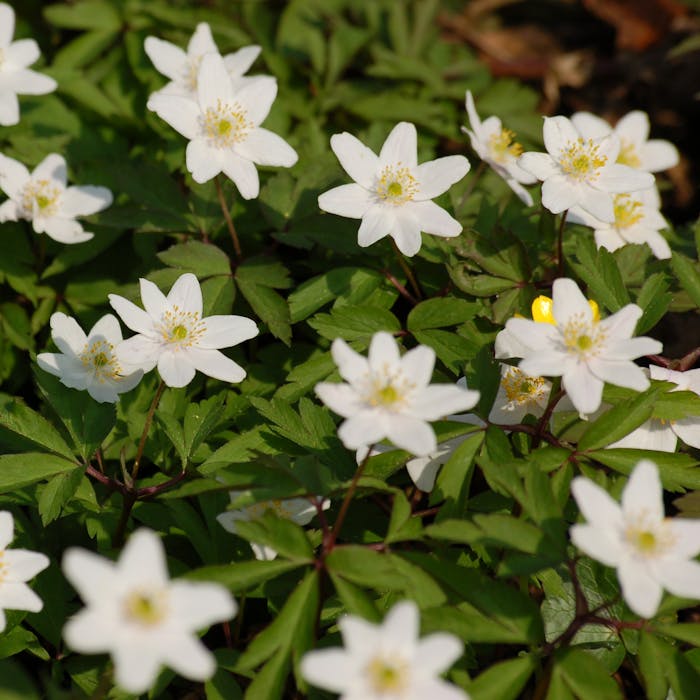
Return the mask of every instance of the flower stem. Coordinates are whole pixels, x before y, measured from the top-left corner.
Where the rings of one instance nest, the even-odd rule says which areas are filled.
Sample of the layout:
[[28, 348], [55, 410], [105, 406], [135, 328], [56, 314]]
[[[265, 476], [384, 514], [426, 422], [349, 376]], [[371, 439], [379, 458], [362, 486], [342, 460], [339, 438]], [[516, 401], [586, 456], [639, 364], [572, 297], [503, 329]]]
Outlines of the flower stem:
[[397, 290], [403, 296], [414, 306], [419, 303], [417, 299], [396, 279], [396, 277], [387, 270], [383, 270], [384, 275], [387, 279]]
[[419, 300], [423, 299], [423, 294], [419, 286], [416, 278], [408, 263], [396, 244], [392, 237], [391, 242], [392, 246], [395, 252], [400, 265], [403, 271], [410, 283], [414, 291], [415, 298]]
[[486, 170], [487, 166], [485, 162], [481, 161], [475, 170], [472, 178], [466, 190], [462, 195], [455, 208], [456, 213], [459, 213], [467, 200], [474, 190], [476, 185], [483, 175]]
[[220, 179], [218, 175], [215, 178], [215, 185], [219, 202], [231, 237], [236, 258], [240, 261], [242, 257], [242, 251], [236, 229], [230, 213], [230, 211], [225, 199]]
[[563, 241], [563, 233], [568, 211], [567, 209], [562, 213], [557, 236], [557, 259], [558, 277], [563, 277], [564, 275]]
[[136, 482], [147, 437], [154, 415], [156, 409], [164, 391], [165, 387], [165, 383], [162, 378], [149, 408], [133, 465], [131, 474], [132, 484]]

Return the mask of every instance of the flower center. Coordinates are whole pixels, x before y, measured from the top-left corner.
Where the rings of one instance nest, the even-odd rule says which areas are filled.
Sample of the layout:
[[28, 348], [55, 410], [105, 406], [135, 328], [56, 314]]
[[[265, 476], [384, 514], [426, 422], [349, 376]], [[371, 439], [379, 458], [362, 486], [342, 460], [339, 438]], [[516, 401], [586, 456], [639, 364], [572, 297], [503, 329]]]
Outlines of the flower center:
[[624, 531], [624, 539], [629, 544], [636, 554], [643, 558], [653, 558], [662, 554], [675, 544], [675, 536], [668, 526], [666, 520], [658, 521], [651, 517], [648, 512], [642, 511], [636, 515], [626, 527]]
[[641, 201], [632, 199], [630, 195], [626, 194], [614, 195], [614, 206], [615, 224], [616, 228], [621, 229], [629, 228], [640, 221], [643, 217], [643, 205]]
[[509, 367], [506, 371], [501, 380], [501, 385], [505, 391], [508, 402], [514, 402], [518, 404], [529, 403], [535, 403], [541, 398], [546, 387], [545, 380], [541, 377], [530, 377], [516, 367]]
[[577, 355], [581, 358], [595, 356], [601, 351], [606, 339], [606, 334], [604, 330], [600, 328], [595, 320], [585, 318], [584, 314], [580, 313], [572, 316], [568, 321], [562, 331], [563, 338], [565, 346], [571, 354]]
[[376, 193], [379, 199], [394, 205], [399, 205], [411, 200], [418, 191], [418, 183], [408, 167], [403, 166], [399, 163], [394, 166], [385, 166], [381, 171], [376, 186]]
[[559, 165], [566, 175], [578, 181], [594, 180], [600, 175], [599, 171], [607, 163], [607, 157], [599, 154], [599, 146], [591, 139], [580, 138], [562, 150], [559, 156]]
[[499, 163], [504, 163], [520, 156], [523, 152], [523, 148], [519, 143], [515, 141], [515, 132], [504, 128], [490, 135], [488, 144], [492, 159]]
[[144, 627], [151, 627], [157, 625], [166, 617], [167, 611], [166, 591], [162, 590], [148, 591], [138, 590], [129, 594], [124, 601], [124, 613], [128, 620]]
[[625, 139], [621, 139], [621, 148], [617, 159], [617, 163], [623, 164], [633, 168], [641, 168], [641, 160], [637, 153], [635, 144]]
[[207, 327], [198, 312], [186, 312], [176, 305], [162, 314], [158, 328], [163, 343], [170, 345], [172, 349], [187, 348], [198, 344]]
[[408, 683], [408, 664], [403, 660], [398, 660], [388, 659], [380, 656], [371, 660], [367, 667], [367, 672], [372, 689], [379, 694], [390, 693], [395, 694], [404, 690]]
[[388, 366], [384, 366], [380, 372], [375, 372], [368, 377], [368, 385], [365, 394], [365, 400], [371, 407], [379, 407], [394, 410], [400, 410], [402, 406], [406, 404], [410, 393], [415, 385], [402, 375], [401, 371], [393, 370]]
[[218, 100], [216, 108], [208, 107], [201, 119], [203, 132], [216, 148], [229, 148], [247, 138], [250, 132], [255, 126], [247, 117], [247, 112], [238, 103], [228, 104]]
[[63, 189], [52, 181], [45, 179], [35, 181], [32, 180], [25, 186], [21, 195], [21, 205], [24, 215], [31, 218], [40, 217], [50, 217], [55, 215], [58, 211], [58, 202]]
[[273, 510], [279, 517], [291, 519], [293, 515], [292, 510], [288, 508], [283, 500], [279, 499], [272, 499], [250, 505], [245, 509], [252, 519], [262, 517], [267, 510]]
[[79, 356], [79, 358], [85, 368], [94, 372], [95, 379], [101, 383], [108, 381], [120, 381], [122, 378], [121, 374], [122, 370], [114, 354], [114, 346], [110, 343], [103, 339], [98, 339], [87, 345]]

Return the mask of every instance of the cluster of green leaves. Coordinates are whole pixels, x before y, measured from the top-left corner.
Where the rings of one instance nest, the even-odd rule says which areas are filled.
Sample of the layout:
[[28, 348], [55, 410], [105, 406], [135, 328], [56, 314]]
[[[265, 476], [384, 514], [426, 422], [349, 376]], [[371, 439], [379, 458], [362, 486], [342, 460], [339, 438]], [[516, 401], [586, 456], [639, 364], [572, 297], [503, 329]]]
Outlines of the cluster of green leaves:
[[[100, 404], [35, 368], [35, 353], [50, 346], [48, 323], [52, 311], [64, 311], [88, 327], [108, 310], [105, 297], [112, 291], [137, 300], [137, 278], [147, 277], [166, 289], [186, 270], [202, 282], [205, 315], [239, 313], [260, 320], [260, 338], [232, 352], [249, 376], [236, 387], [199, 376], [186, 388], [165, 390], [147, 438], [129, 530], [144, 524], [164, 537], [172, 574], [220, 582], [246, 602], [227, 635], [213, 628], [205, 640], [215, 650], [220, 670], [204, 687], [207, 700], [291, 697], [295, 688], [321, 698], [297, 673], [300, 656], [318, 642], [338, 643], [337, 618], [347, 612], [377, 621], [395, 601], [408, 597], [419, 603], [423, 631], [450, 630], [466, 643], [466, 652], [449, 676], [476, 700], [528, 697], [602, 699], [623, 697], [614, 673], [634, 696], [692, 698], [700, 681], [700, 626], [687, 615], [688, 602], [668, 597], [655, 622], [640, 626], [619, 601], [614, 573], [585, 558], [574, 564], [566, 529], [578, 517], [568, 489], [574, 474], [584, 474], [618, 496], [631, 467], [643, 456], [656, 460], [668, 492], [700, 489], [697, 454], [604, 448], [651, 418], [670, 420], [700, 413], [700, 397], [657, 381], [643, 394], [608, 387], [604, 398], [609, 410], [587, 423], [565, 413], [554, 424], [555, 445], [523, 432], [443, 421], [435, 426], [440, 441], [465, 436], [441, 470], [431, 494], [416, 493], [403, 467], [411, 455], [398, 450], [370, 457], [335, 547], [322, 521], [306, 529], [269, 512], [231, 536], [215, 520], [229, 506], [228, 490], [239, 490], [238, 505], [311, 494], [332, 499], [326, 522], [334, 523], [357, 466], [336, 436], [337, 417], [313, 398], [316, 382], [338, 378], [328, 347], [339, 336], [363, 352], [377, 330], [400, 335], [406, 348], [422, 342], [437, 353], [436, 381], [454, 381], [464, 374], [483, 397], [475, 412], [487, 417], [499, 382], [492, 340], [513, 313], [528, 314], [531, 301], [552, 281], [556, 221], [536, 206], [527, 211], [493, 172], [475, 184], [472, 174], [441, 198], [466, 227], [458, 240], [428, 238], [412, 264], [426, 298], [415, 304], [400, 293], [405, 278], [386, 241], [364, 250], [356, 245], [357, 223], [320, 213], [316, 196], [344, 178], [327, 142], [332, 133], [348, 130], [376, 149], [397, 120], [410, 120], [419, 127], [420, 160], [467, 150], [459, 129], [465, 88], [475, 92], [480, 113], [498, 114], [526, 146], [537, 146], [541, 125], [534, 92], [510, 80], [493, 80], [468, 47], [439, 40], [434, 19], [446, 7], [437, 0], [294, 0], [284, 3], [211, 1], [206, 7], [152, 0], [82, 0], [45, 7], [36, 17], [22, 5], [20, 29], [40, 39], [57, 94], [22, 100], [22, 123], [0, 131], [2, 152], [31, 166], [53, 151], [65, 154], [74, 180], [109, 186], [116, 204], [90, 219], [94, 240], [68, 248], [36, 236], [26, 224], [4, 224], [0, 274], [0, 504], [16, 515], [19, 545], [47, 552], [53, 564], [34, 584], [46, 607], [39, 615], [11, 612], [0, 640], [0, 695], [21, 698], [90, 696], [103, 686], [106, 657], [77, 657], [63, 646], [60, 627], [80, 603], [59, 572], [64, 548], [77, 544], [115, 557], [113, 541], [124, 506], [124, 467], [134, 459], [157, 382], [152, 374], [115, 406]], [[209, 21], [222, 54], [255, 42], [264, 48], [255, 70], [274, 74], [281, 89], [266, 126], [286, 136], [301, 156], [293, 170], [264, 173], [260, 199], [244, 203], [226, 188], [245, 255], [236, 263], [213, 183], [198, 186], [185, 174], [182, 139], [145, 108], [147, 95], [162, 84], [142, 49], [145, 36], [156, 35], [184, 46], [198, 21]], [[609, 314], [633, 300], [644, 309], [637, 331], [650, 332], [667, 313], [700, 309], [699, 231], [680, 229], [670, 234], [676, 251], [670, 264], [653, 259], [645, 246], [597, 251], [589, 231], [571, 226], [563, 243], [568, 271]], [[611, 625], [583, 624], [572, 633], [580, 593], [591, 610], [606, 602]], [[164, 670], [150, 696], [183, 697], [193, 686]], [[247, 541], [270, 545], [280, 554], [274, 561], [254, 560]]]

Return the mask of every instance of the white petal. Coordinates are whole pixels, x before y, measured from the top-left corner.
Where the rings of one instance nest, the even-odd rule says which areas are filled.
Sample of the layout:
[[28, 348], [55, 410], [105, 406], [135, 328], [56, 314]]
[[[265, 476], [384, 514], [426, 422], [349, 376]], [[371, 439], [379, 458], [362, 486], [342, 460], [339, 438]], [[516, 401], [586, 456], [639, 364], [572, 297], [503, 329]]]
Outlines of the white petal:
[[427, 387], [432, 376], [436, 357], [434, 350], [427, 346], [420, 345], [406, 352], [399, 360], [404, 375], [409, 378], [416, 387]]
[[665, 519], [665, 525], [671, 532], [674, 539], [672, 550], [667, 556], [677, 558], [695, 558], [700, 552], [700, 519], [692, 518], [675, 517]]
[[191, 273], [184, 273], [174, 283], [167, 296], [167, 301], [169, 305], [201, 316], [202, 312], [202, 299], [201, 288], [196, 276]]
[[0, 187], [10, 198], [14, 199], [18, 198], [30, 178], [29, 170], [20, 162], [6, 156], [0, 154]]
[[48, 154], [36, 167], [32, 173], [32, 179], [37, 180], [47, 179], [56, 181], [65, 186], [67, 178], [67, 168], [65, 159], [60, 154]]
[[467, 89], [465, 96], [465, 106], [468, 116], [471, 128], [478, 139], [481, 140], [481, 121], [476, 110], [474, 100], [471, 91]]
[[[419, 223], [415, 217], [411, 216], [410, 212], [398, 211], [395, 216], [395, 220], [390, 233], [400, 251], [407, 257], [411, 257], [417, 253], [420, 249], [422, 242]], [[432, 204], [431, 201], [426, 203]]]
[[384, 206], [376, 204], [367, 210], [362, 219], [360, 227], [358, 231], [358, 244], [362, 247], [368, 247], [390, 233], [394, 226], [396, 218], [394, 213]]
[[[536, 181], [536, 178], [530, 176], [522, 170], [519, 171], [523, 173], [516, 178], [515, 177], [505, 178], [505, 180], [508, 185], [523, 203], [527, 206], [532, 206], [534, 201], [530, 193], [520, 182], [524, 181], [529, 183]], [[512, 171], [513, 167], [507, 170]]]
[[[5, 550], [14, 538], [14, 523], [12, 514], [8, 511], [0, 511], [0, 549]], [[0, 12], [0, 19], [2, 19], [2, 15]]]
[[133, 582], [138, 584], [145, 581], [154, 586], [165, 586], [169, 580], [164, 548], [160, 537], [154, 532], [145, 528], [140, 528], [130, 536], [120, 555], [116, 566], [117, 570], [115, 574], [120, 579], [120, 583]]
[[87, 390], [90, 396], [99, 403], [116, 403], [119, 398], [119, 393], [116, 384], [112, 382], [102, 382], [88, 379], [87, 386]]
[[50, 563], [49, 558], [42, 553], [21, 549], [12, 549], [4, 552], [4, 564], [9, 568], [3, 581], [10, 583], [26, 582], [48, 567]]
[[571, 485], [571, 491], [580, 511], [588, 522], [602, 530], [606, 530], [612, 533], [622, 528], [622, 511], [620, 505], [611, 497], [607, 491], [585, 477], [575, 477]]
[[[66, 244], [75, 244], [87, 241], [93, 238], [93, 234], [89, 232], [85, 232], [80, 223], [72, 219], [65, 219], [54, 217], [43, 219], [42, 229], [47, 235], [58, 242]], [[35, 230], [37, 230], [37, 221], [35, 218], [34, 225]]]
[[55, 312], [51, 317], [50, 322], [52, 338], [61, 352], [67, 355], [78, 356], [85, 350], [87, 343], [87, 337], [75, 319], [61, 312]]
[[161, 666], [161, 650], [157, 648], [149, 648], [143, 643], [138, 646], [123, 642], [111, 649], [115, 668], [115, 680], [118, 686], [127, 692], [139, 694], [143, 693], [149, 689], [155, 681]]
[[332, 136], [330, 141], [332, 149], [343, 168], [354, 181], [366, 189], [373, 189], [379, 168], [379, 159], [374, 152], [363, 144], [354, 136], [346, 132]]
[[201, 110], [197, 103], [193, 100], [182, 96], [161, 94], [156, 93], [150, 97], [147, 103], [147, 108], [155, 113], [179, 133], [189, 140], [195, 139], [200, 132], [199, 120], [201, 116]]
[[232, 103], [234, 99], [231, 79], [226, 68], [222, 57], [217, 53], [208, 53], [203, 56], [199, 67], [197, 81], [197, 95], [199, 106], [203, 112], [210, 109], [216, 110], [218, 105]]
[[271, 166], [290, 167], [294, 165], [298, 159], [297, 153], [286, 141], [276, 134], [259, 126], [248, 134], [247, 138], [235, 146], [236, 152], [241, 156], [259, 165]]
[[393, 166], [399, 163], [413, 171], [417, 165], [417, 135], [415, 126], [411, 123], [407, 122], [399, 122], [392, 130], [383, 145], [379, 157], [381, 167], [386, 165]]
[[559, 169], [553, 158], [548, 153], [532, 152], [528, 152], [521, 155], [517, 162], [518, 166], [525, 171], [531, 174], [540, 180], [545, 180], [559, 173]]
[[690, 417], [674, 421], [671, 427], [673, 432], [687, 445], [700, 449], [700, 418], [696, 417]]
[[346, 448], [353, 450], [373, 444], [381, 440], [388, 435], [383, 421], [378, 419], [378, 412], [374, 410], [366, 410], [347, 418], [338, 429], [338, 436]]
[[470, 696], [460, 688], [439, 678], [422, 678], [416, 681], [414, 699], [430, 698], [433, 700], [469, 700]]
[[373, 203], [373, 199], [367, 190], [359, 185], [353, 183], [339, 186], [328, 191], [322, 194], [318, 197], [318, 205], [321, 210], [334, 214], [350, 218], [363, 218], [369, 208]]
[[127, 327], [138, 333], [142, 333], [147, 335], [154, 332], [153, 321], [149, 315], [142, 309], [120, 295], [113, 294], [109, 294], [108, 297], [110, 304]]
[[555, 214], [560, 213], [579, 203], [581, 196], [579, 187], [572, 185], [568, 177], [562, 174], [556, 174], [543, 182], [542, 187], [542, 204], [550, 211]]
[[351, 654], [342, 649], [330, 648], [307, 652], [301, 660], [300, 670], [303, 677], [311, 684], [324, 689], [339, 693], [350, 690], [357, 681], [358, 673], [357, 662]]
[[0, 91], [0, 126], [11, 126], [19, 123], [19, 103], [16, 94], [8, 90]]
[[322, 402], [337, 414], [347, 418], [352, 416], [366, 409], [366, 404], [360, 398], [355, 390], [347, 384], [326, 382], [316, 383], [315, 392]]
[[547, 151], [556, 158], [562, 150], [578, 140], [579, 135], [570, 120], [562, 116], [556, 116], [554, 117], [544, 117], [543, 134], [544, 143]]
[[671, 142], [664, 140], [651, 140], [639, 147], [640, 152], [641, 168], [652, 173], [666, 170], [676, 166], [679, 161], [679, 154], [677, 149]]
[[449, 668], [462, 654], [464, 650], [464, 644], [454, 635], [442, 632], [438, 632], [426, 636], [418, 641], [416, 653], [416, 660], [420, 665], [421, 672], [430, 676], [439, 675]]
[[660, 582], [668, 591], [677, 596], [695, 599], [700, 599], [700, 563], [693, 561], [666, 561], [659, 568], [657, 573]]
[[[48, 76], [42, 74], [26, 68], [22, 68], [10, 74], [5, 74], [2, 84], [2, 89], [11, 91], [23, 95], [43, 95], [54, 91], [57, 87], [56, 81]], [[3, 77], [0, 73], [0, 78]]]
[[14, 11], [10, 5], [3, 2], [4, 3], [0, 3], [0, 49], [3, 49], [9, 46], [13, 38], [15, 26], [15, 15]]
[[87, 371], [80, 360], [76, 357], [72, 355], [68, 356], [63, 354], [45, 353], [40, 353], [37, 357], [37, 363], [41, 369], [60, 378], [62, 383], [66, 386], [82, 390], [87, 389]]
[[338, 368], [341, 377], [352, 384], [367, 374], [369, 367], [368, 360], [363, 356], [355, 351], [341, 338], [338, 338], [333, 341], [331, 348], [331, 353], [334, 361]]
[[[384, 374], [387, 367], [392, 368], [400, 366], [401, 362], [401, 358], [398, 345], [393, 336], [389, 332], [381, 331], [374, 334], [371, 341], [368, 354], [368, 363], [371, 372], [380, 374]], [[428, 348], [429, 353], [434, 353], [433, 349]]]
[[162, 345], [156, 340], [149, 336], [140, 334], [125, 340], [118, 344], [115, 350], [115, 354], [120, 364], [130, 372], [138, 369], [147, 372], [153, 369], [156, 365], [160, 354], [163, 350]]
[[103, 612], [98, 608], [84, 608], [68, 620], [63, 628], [62, 635], [68, 647], [78, 652], [91, 654], [107, 652], [113, 647], [114, 630], [105, 622]]
[[559, 326], [566, 326], [571, 319], [575, 317], [581, 318], [584, 322], [589, 323], [592, 319], [592, 311], [589, 303], [574, 280], [567, 278], [559, 278], [554, 281], [552, 291], [552, 314], [554, 318]]
[[576, 112], [571, 117], [571, 121], [576, 129], [584, 139], [599, 139], [607, 136], [612, 133], [612, 128], [608, 122], [601, 118], [588, 112]]
[[387, 614], [381, 626], [381, 636], [385, 640], [397, 643], [401, 645], [414, 643], [419, 637], [420, 618], [417, 604], [409, 600], [405, 600], [395, 604]]
[[406, 467], [410, 477], [419, 490], [425, 492], [430, 492], [434, 487], [437, 473], [446, 460], [450, 453], [436, 458], [434, 454], [413, 458], [406, 463]]
[[80, 548], [72, 547], [66, 550], [62, 560], [62, 570], [65, 576], [87, 604], [93, 604], [97, 605], [104, 600], [104, 596], [111, 594], [116, 573], [115, 564], [109, 560], [90, 551]]
[[79, 216], [87, 216], [100, 211], [111, 205], [113, 199], [111, 191], [104, 187], [86, 185], [88, 186], [71, 186], [66, 189], [61, 198], [61, 207], [63, 215], [72, 218]]
[[219, 584], [206, 582], [173, 581], [169, 587], [169, 594], [173, 610], [173, 616], [176, 620], [178, 626], [193, 632], [208, 627], [213, 624], [231, 619], [236, 615], [237, 607], [236, 603], [228, 590]]
[[629, 361], [609, 361], [599, 357], [597, 358], [591, 358], [588, 362], [588, 367], [591, 373], [604, 382], [623, 387], [634, 389], [638, 391], [645, 391], [649, 386], [649, 381], [640, 367]]
[[644, 459], [638, 462], [631, 474], [628, 481], [623, 490], [621, 499], [622, 511], [626, 519], [634, 519], [642, 512], [652, 521], [662, 521], [664, 516], [663, 491], [657, 465], [650, 460]]
[[196, 637], [183, 635], [173, 636], [165, 640], [160, 650], [162, 660], [181, 675], [191, 680], [204, 681], [214, 675], [217, 666], [215, 657]]
[[640, 110], [635, 110], [630, 112], [620, 119], [615, 126], [615, 132], [620, 138], [630, 142], [634, 145], [640, 145], [646, 141], [648, 137], [650, 127], [648, 115], [644, 112]]
[[208, 53], [218, 53], [218, 48], [214, 42], [209, 24], [206, 22], [199, 22], [193, 34], [188, 43], [187, 52], [190, 57], [196, 58]]
[[620, 562], [621, 544], [619, 539], [615, 538], [606, 530], [594, 525], [586, 524], [575, 524], [570, 529], [570, 537], [573, 544], [590, 557], [608, 566], [615, 567]]
[[582, 186], [579, 191], [578, 205], [583, 209], [599, 220], [607, 223], [611, 223], [615, 221], [615, 217], [612, 194], [604, 191], [597, 190], [587, 186]]
[[176, 81], [181, 78], [187, 62], [187, 54], [180, 48], [171, 43], [149, 35], [145, 40], [144, 45], [144, 49], [149, 58], [157, 70], [171, 80]]
[[647, 244], [656, 258], [662, 260], [671, 258], [672, 254], [670, 246], [664, 237], [656, 231], [651, 230], [644, 236], [644, 240]]
[[628, 559], [622, 564], [618, 566], [617, 572], [624, 599], [632, 611], [644, 618], [650, 618], [655, 615], [662, 597], [663, 590], [661, 584], [652, 577], [646, 567], [633, 559]]
[[140, 278], [140, 292], [141, 300], [147, 314], [154, 320], [159, 320], [164, 312], [171, 306], [162, 291], [152, 282], [144, 278]]
[[[214, 147], [207, 141], [203, 139], [196, 138], [187, 145], [186, 152], [186, 166], [195, 181], [200, 184], [207, 182], [219, 174], [223, 169], [225, 156], [228, 155], [221, 150]], [[227, 173], [230, 178], [232, 176]]]
[[675, 452], [677, 444], [677, 438], [672, 426], [663, 424], [659, 421], [650, 419], [634, 430], [623, 438], [606, 446], [609, 448], [630, 448], [652, 450], [666, 452]]
[[216, 315], [204, 318], [205, 330], [198, 342], [199, 347], [205, 349], [216, 349], [234, 346], [258, 335], [259, 330], [255, 322], [251, 319], [243, 316], [233, 315]]
[[422, 419], [411, 416], [397, 414], [391, 416], [386, 422], [386, 433], [388, 438], [395, 446], [408, 451], [417, 456], [423, 456], [428, 455], [437, 449], [437, 443], [434, 431], [430, 425]]
[[255, 61], [261, 52], [261, 47], [256, 45], [251, 45], [242, 48], [233, 53], [224, 56], [224, 62], [227, 70], [232, 77], [239, 77], [246, 73]]
[[593, 375], [586, 369], [582, 367], [578, 367], [574, 370], [569, 370], [562, 375], [562, 386], [566, 391], [577, 411], [582, 414], [589, 414], [593, 413], [600, 407], [604, 382]]
[[411, 217], [414, 218], [418, 226], [419, 230], [434, 235], [445, 237], [454, 237], [459, 235], [463, 228], [461, 223], [454, 218], [444, 209], [431, 201], [421, 201], [417, 202], [411, 202], [406, 208]]
[[595, 243], [598, 248], [604, 248], [612, 252], [628, 244], [628, 241], [623, 238], [617, 231], [611, 228], [604, 230], [599, 229], [594, 232]]
[[217, 350], [205, 349], [201, 349], [193, 347], [188, 349], [185, 353], [188, 361], [198, 370], [206, 375], [219, 380], [234, 383], [239, 383], [245, 378], [246, 372], [241, 366]]
[[651, 188], [654, 184], [654, 176], [649, 173], [633, 169], [627, 166], [616, 163], [604, 167], [594, 184], [597, 189], [612, 193], [626, 193]]
[[624, 307], [607, 318], [601, 321], [601, 325], [604, 329], [611, 339], [622, 338], [630, 338], [634, 332], [637, 323], [642, 314], [641, 308], [635, 304], [629, 304]]
[[223, 171], [235, 184], [244, 199], [252, 199], [257, 197], [259, 193], [259, 177], [254, 163], [244, 158], [238, 156], [232, 152], [227, 152], [225, 156], [222, 167]]
[[274, 77], [268, 76], [261, 76], [252, 80], [237, 92], [235, 96], [235, 101], [241, 104], [246, 112], [246, 117], [256, 126], [260, 125], [267, 117], [277, 94], [277, 83]]
[[419, 190], [415, 197], [418, 201], [431, 199], [445, 192], [454, 184], [463, 178], [470, 170], [469, 161], [463, 156], [456, 155], [439, 158], [417, 166], [415, 172], [419, 185]]
[[[529, 319], [517, 318], [512, 318], [507, 321], [505, 331], [525, 348], [529, 351], [541, 351], [554, 352], [553, 347], [555, 347], [560, 337], [560, 333], [556, 326], [548, 323], [535, 322]], [[506, 345], [509, 345], [510, 341], [506, 339]]]
[[411, 408], [411, 412], [422, 419], [430, 421], [437, 420], [446, 416], [471, 409], [478, 403], [480, 396], [478, 391], [466, 390], [455, 385], [444, 384], [433, 384], [425, 388], [420, 392]]
[[16, 610], [24, 610], [32, 612], [38, 612], [42, 610], [43, 606], [43, 601], [30, 587], [23, 583], [2, 582], [0, 585], [0, 608]]
[[157, 364], [159, 374], [167, 386], [175, 388], [183, 387], [189, 384], [195, 376], [195, 368], [188, 356], [184, 353], [174, 351], [166, 350], [159, 355]]

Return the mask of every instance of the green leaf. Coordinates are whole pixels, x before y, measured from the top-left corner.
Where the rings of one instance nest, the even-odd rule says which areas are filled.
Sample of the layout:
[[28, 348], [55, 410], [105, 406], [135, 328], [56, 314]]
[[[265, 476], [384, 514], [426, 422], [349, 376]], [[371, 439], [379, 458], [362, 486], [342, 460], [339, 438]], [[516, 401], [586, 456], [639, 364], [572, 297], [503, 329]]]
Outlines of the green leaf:
[[219, 666], [214, 676], [206, 682], [204, 687], [206, 696], [206, 700], [241, 700], [243, 696], [242, 690], [229, 671]]
[[54, 476], [43, 489], [39, 498], [38, 505], [38, 509], [44, 526], [56, 519], [60, 514], [63, 507], [75, 494], [85, 473], [79, 469], [74, 469]]
[[673, 252], [671, 260], [672, 270], [683, 288], [688, 294], [696, 307], [700, 308], [700, 273], [697, 268], [695, 263], [679, 253]]
[[690, 644], [696, 647], [700, 647], [700, 624], [696, 623], [689, 623], [687, 624], [668, 624], [655, 626], [655, 631]]
[[241, 280], [252, 285], [258, 285], [271, 288], [280, 289], [286, 289], [292, 286], [292, 282], [290, 278], [288, 269], [283, 265], [281, 261], [265, 256], [256, 256], [247, 259], [238, 266], [236, 270], [236, 280]]
[[373, 307], [354, 305], [347, 305], [334, 308], [330, 314], [324, 313], [317, 314], [308, 320], [309, 325], [323, 337], [333, 340], [338, 337], [348, 341], [355, 340], [362, 341], [362, 345], [368, 345], [371, 338], [377, 331], [384, 331], [395, 333], [401, 330], [401, 326], [397, 318], [390, 312], [384, 309]]
[[240, 274], [240, 267], [236, 279], [239, 289], [258, 317], [267, 325], [270, 332], [289, 346], [291, 342], [291, 329], [289, 309], [287, 302], [280, 294], [270, 287], [250, 281]]
[[592, 236], [578, 236], [576, 251], [578, 262], [574, 262], [573, 266], [578, 274], [588, 286], [588, 296], [604, 306], [611, 312], [615, 312], [627, 304], [630, 300], [614, 256], [604, 248], [596, 249]]
[[473, 318], [480, 308], [480, 304], [453, 297], [438, 297], [421, 302], [410, 311], [407, 320], [407, 329], [412, 332], [429, 329], [441, 328], [460, 324]]
[[624, 437], [648, 420], [652, 414], [654, 404], [660, 392], [656, 387], [652, 388], [632, 399], [621, 403], [602, 414], [598, 419], [591, 423], [579, 440], [578, 447], [580, 451], [594, 450], [610, 444]]
[[326, 560], [329, 573], [334, 574], [359, 585], [383, 590], [393, 587], [404, 590], [406, 582], [403, 576], [397, 572], [390, 558], [379, 552], [357, 545], [336, 546]]
[[244, 700], [273, 700], [282, 698], [284, 689], [284, 682], [291, 666], [289, 651], [284, 648], [278, 650], [264, 666], [255, 674], [252, 682], [245, 691]]
[[235, 593], [243, 592], [261, 583], [278, 577], [301, 566], [304, 563], [296, 560], [277, 559], [269, 561], [262, 561], [254, 560], [239, 562], [234, 562], [230, 564], [203, 567], [189, 572], [184, 576], [190, 580], [213, 581], [222, 584]]
[[496, 663], [492, 665], [473, 680], [468, 687], [468, 691], [472, 700], [516, 700], [537, 667], [537, 659], [531, 655], [525, 655], [519, 657]]
[[435, 485], [430, 497], [430, 503], [438, 503], [444, 500], [444, 504], [440, 510], [439, 519], [462, 515], [466, 512], [470, 489], [475, 463], [475, 458], [483, 443], [485, 435], [484, 431], [479, 431], [462, 438], [453, 439], [454, 450], [438, 474]]
[[666, 698], [666, 692], [669, 684], [676, 698], [694, 698], [697, 694], [697, 689], [700, 685], [700, 674], [694, 666], [686, 659], [679, 649], [671, 645], [666, 641], [646, 632], [642, 632], [640, 640], [640, 668], [650, 700]]
[[70, 5], [61, 4], [51, 5], [43, 9], [44, 16], [48, 23], [57, 27], [72, 29], [89, 29], [116, 30], [121, 27], [122, 20], [112, 3], [101, 0], [84, 0]]
[[561, 697], [559, 688], [563, 686], [574, 697], [583, 700], [622, 700], [622, 695], [617, 683], [611, 678], [607, 669], [592, 655], [583, 650], [572, 648], [566, 648], [556, 651], [554, 658], [554, 665], [547, 698], [554, 698]]
[[158, 258], [169, 267], [176, 268], [184, 272], [190, 272], [196, 275], [199, 279], [217, 275], [231, 275], [230, 259], [218, 246], [191, 239], [184, 243], [176, 244], [164, 251], [158, 253]]
[[46, 453], [27, 452], [19, 454], [0, 455], [0, 493], [7, 493], [28, 485], [65, 472], [71, 472], [78, 469], [79, 465], [62, 457]]
[[223, 393], [200, 402], [188, 404], [185, 415], [184, 424], [184, 449], [189, 461], [199, 447], [219, 424], [222, 418], [221, 414], [223, 405]]
[[636, 334], [640, 335], [646, 333], [658, 323], [667, 311], [674, 296], [669, 292], [669, 282], [666, 274], [661, 272], [650, 275], [645, 281], [637, 297], [636, 303], [644, 311], [636, 327]]
[[337, 594], [344, 606], [347, 612], [364, 618], [371, 622], [380, 622], [380, 616], [375, 604], [371, 598], [363, 589], [337, 574], [330, 572], [330, 576]]
[[263, 516], [251, 521], [237, 521], [236, 526], [236, 533], [248, 541], [270, 547], [277, 551], [280, 556], [302, 562], [310, 562], [313, 558], [313, 549], [304, 529], [287, 518], [281, 518], [274, 513], [268, 510]]
[[414, 335], [417, 341], [432, 348], [438, 357], [450, 370], [456, 374], [462, 374], [464, 369], [465, 362], [470, 353], [471, 343], [468, 339], [457, 333], [436, 329], [415, 331]]

